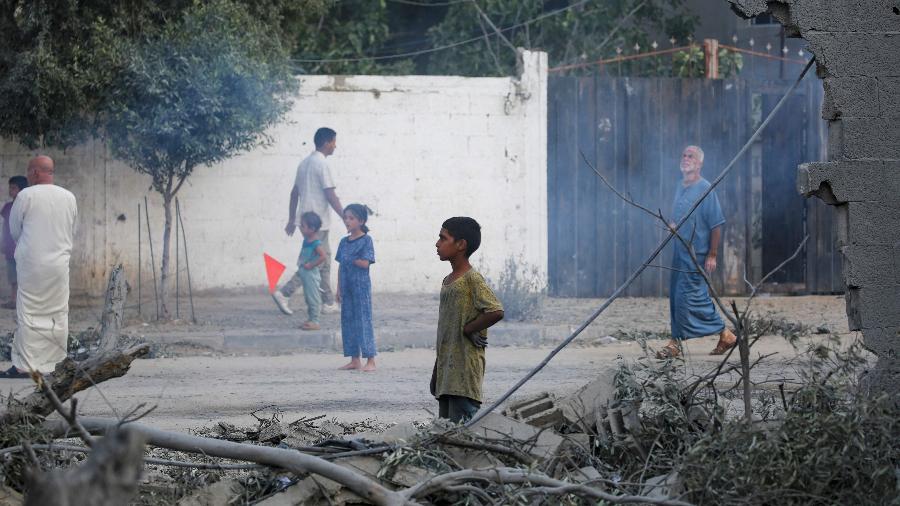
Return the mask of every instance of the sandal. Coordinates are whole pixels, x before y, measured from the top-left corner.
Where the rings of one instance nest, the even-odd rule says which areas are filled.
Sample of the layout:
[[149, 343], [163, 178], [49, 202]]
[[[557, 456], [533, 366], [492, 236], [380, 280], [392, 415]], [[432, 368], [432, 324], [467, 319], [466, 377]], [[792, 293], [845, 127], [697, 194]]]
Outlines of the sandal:
[[677, 345], [672, 344], [668, 344], [656, 353], [656, 358], [661, 360], [672, 359], [679, 357], [681, 355], [681, 351]]
[[26, 372], [19, 372], [14, 365], [7, 370], [0, 372], [0, 379], [6, 378], [7, 379], [22, 379], [31, 377], [30, 373]]
[[725, 341], [721, 336], [716, 346], [710, 353], [710, 355], [722, 355], [726, 353], [731, 349], [735, 347], [737, 343], [737, 338], [732, 332], [726, 329], [722, 333], [726, 335], [731, 336], [732, 340], [729, 342]]
[[723, 355], [731, 349], [736, 346], [737, 342], [736, 340], [729, 343], [719, 340], [716, 346], [709, 354], [712, 355]]

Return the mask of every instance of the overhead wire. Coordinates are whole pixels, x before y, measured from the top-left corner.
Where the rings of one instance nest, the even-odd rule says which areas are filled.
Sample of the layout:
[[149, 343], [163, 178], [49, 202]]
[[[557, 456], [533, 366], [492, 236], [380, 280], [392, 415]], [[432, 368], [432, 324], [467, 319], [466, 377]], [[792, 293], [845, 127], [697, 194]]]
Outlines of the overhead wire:
[[674, 226], [648, 257], [586, 320], [565, 339], [558, 344], [544, 359], [515, 384], [488, 407], [478, 412], [475, 416], [465, 423], [465, 427], [471, 427], [502, 404], [520, 388], [545, 367], [552, 359], [575, 339], [619, 297], [641, 274], [653, 261], [687, 221], [704, 200], [732, 170], [736, 163], [753, 144], [797, 88], [815, 62], [815, 58], [811, 58], [807, 63], [800, 75], [746, 142], [704, 192], [692, 205], [688, 211]]
[[[478, 36], [448, 44], [424, 49], [391, 55], [376, 55], [364, 57], [340, 58], [293, 58], [291, 61], [295, 63], [352, 63], [366, 61], [377, 61], [413, 57], [454, 48], [474, 42], [483, 40], [484, 36]], [[582, 0], [567, 6], [541, 15], [526, 21], [500, 29], [499, 32], [505, 32], [533, 24], [548, 18], [565, 12], [588, 3], [593, 0]]]

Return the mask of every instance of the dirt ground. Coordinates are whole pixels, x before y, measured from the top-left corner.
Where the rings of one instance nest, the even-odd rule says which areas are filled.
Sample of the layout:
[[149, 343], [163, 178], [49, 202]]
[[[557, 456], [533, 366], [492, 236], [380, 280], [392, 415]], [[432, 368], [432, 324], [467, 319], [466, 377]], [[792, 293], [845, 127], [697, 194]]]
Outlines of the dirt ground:
[[[377, 338], [401, 331], [416, 337], [423, 347], [388, 346], [378, 357], [378, 369], [375, 373], [340, 372], [335, 369], [346, 361], [338, 350], [293, 348], [280, 350], [265, 343], [281, 335], [304, 335], [298, 328], [303, 319], [301, 310], [289, 318], [280, 314], [265, 293], [232, 293], [195, 297], [196, 325], [179, 322], [160, 324], [141, 321], [132, 309], [124, 333], [153, 342], [205, 342], [199, 339], [223, 333], [259, 343], [259, 352], [244, 348], [241, 352], [188, 345], [168, 351], [170, 356], [136, 361], [127, 376], [101, 384], [100, 389], [79, 394], [81, 411], [86, 416], [114, 416], [141, 402], [158, 406], [144, 421], [160, 428], [187, 430], [219, 421], [252, 425], [254, 410], [276, 405], [288, 422], [303, 416], [325, 415], [349, 421], [373, 418], [383, 422], [401, 422], [429, 418], [437, 406], [427, 387], [435, 354], [427, 347], [433, 340], [438, 298], [431, 296], [376, 294], [374, 302], [375, 326]], [[597, 337], [621, 331], [661, 332], [668, 329], [668, 303], [667, 299], [633, 298], [617, 300], [586, 332], [586, 337], [561, 353], [536, 377], [521, 390], [522, 395], [544, 391], [566, 394], [587, 382], [598, 368], [614, 365], [617, 358], [635, 359], [644, 354], [636, 341], [620, 341], [599, 346]], [[599, 306], [601, 299], [546, 299], [540, 321], [522, 322], [503, 321], [496, 328], [496, 334], [510, 336], [506, 345], [493, 345], [488, 348], [485, 394], [488, 401], [496, 398], [544, 358], [553, 343], [561, 340]], [[825, 327], [846, 341], [856, 338], [848, 331], [842, 296], [763, 297], [753, 302], [757, 314], [774, 316], [816, 327]], [[753, 353], [778, 353], [756, 372], [756, 378], [787, 376], [797, 353], [780, 335], [763, 338]], [[102, 300], [84, 300], [73, 302], [70, 326], [75, 332], [97, 324]], [[698, 372], [714, 366], [716, 358], [705, 355], [716, 343], [713, 337], [688, 341], [688, 371]], [[29, 380], [0, 380], [3, 392], [24, 392], [30, 389]], [[339, 315], [324, 315], [323, 332], [339, 333]], [[538, 329], [544, 337], [538, 345], [514, 341], [517, 335], [534, 334]], [[8, 311], [0, 321], [0, 332], [14, 329], [14, 312]], [[648, 344], [658, 348], [664, 342], [652, 339]], [[295, 296], [294, 303], [302, 306], [301, 298]], [[826, 336], [812, 336], [811, 340], [823, 340]]]

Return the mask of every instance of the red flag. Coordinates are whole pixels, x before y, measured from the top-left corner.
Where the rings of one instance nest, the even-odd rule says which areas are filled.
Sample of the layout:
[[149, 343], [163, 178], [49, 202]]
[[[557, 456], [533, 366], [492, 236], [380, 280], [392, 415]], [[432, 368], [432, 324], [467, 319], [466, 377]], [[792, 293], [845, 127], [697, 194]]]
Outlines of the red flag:
[[264, 258], [267, 278], [268, 280], [270, 293], [274, 293], [279, 279], [281, 275], [286, 269], [285, 265], [281, 263], [269, 255], [264, 253]]

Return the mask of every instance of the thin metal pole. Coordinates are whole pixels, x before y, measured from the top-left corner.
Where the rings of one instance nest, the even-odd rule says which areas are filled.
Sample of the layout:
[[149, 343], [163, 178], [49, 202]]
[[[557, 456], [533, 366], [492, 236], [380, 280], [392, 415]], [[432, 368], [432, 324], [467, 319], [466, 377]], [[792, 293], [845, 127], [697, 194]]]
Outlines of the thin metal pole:
[[142, 251], [141, 228], [141, 205], [139, 201], [138, 206], [137, 224], [138, 240], [138, 251], [137, 274], [137, 309], [139, 318], [142, 318], [142, 312], [141, 301], [142, 297], [141, 272], [142, 256], [141, 249]]
[[180, 274], [179, 261], [180, 257], [179, 240], [179, 209], [176, 203], [175, 240], [176, 238], [176, 295], [175, 293], [176, 301], [176, 319], [180, 318], [179, 306], [180, 282]]
[[145, 215], [148, 234], [148, 240], [150, 249], [151, 263], [151, 267], [153, 275], [154, 292], [156, 305], [156, 319], [159, 320], [160, 316], [160, 312], [158, 288], [156, 273], [155, 261], [153, 249], [152, 235], [150, 226], [149, 215], [149, 209], [147, 197], [145, 195], [144, 199]]
[[188, 286], [188, 290], [191, 313], [191, 318], [193, 323], [196, 323], [196, 318], [194, 310], [194, 306], [192, 292], [192, 286], [189, 263], [188, 249], [184, 226], [182, 221], [180, 210], [180, 203], [176, 196], [176, 216], [180, 224], [185, 257], [186, 271]]

